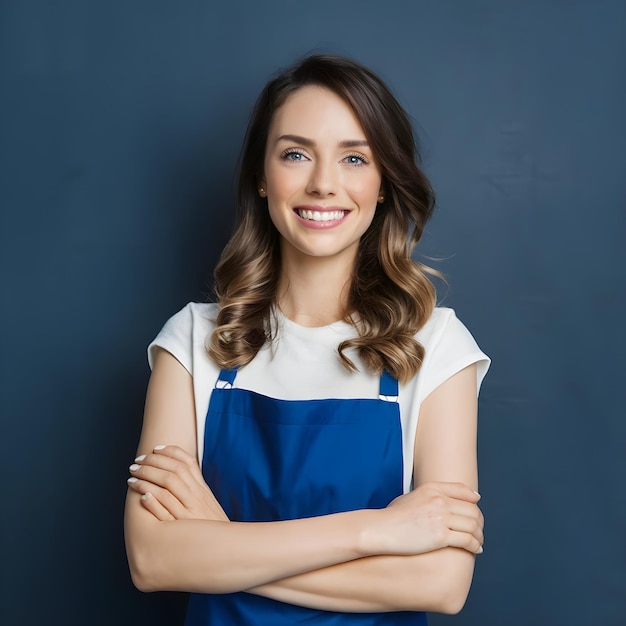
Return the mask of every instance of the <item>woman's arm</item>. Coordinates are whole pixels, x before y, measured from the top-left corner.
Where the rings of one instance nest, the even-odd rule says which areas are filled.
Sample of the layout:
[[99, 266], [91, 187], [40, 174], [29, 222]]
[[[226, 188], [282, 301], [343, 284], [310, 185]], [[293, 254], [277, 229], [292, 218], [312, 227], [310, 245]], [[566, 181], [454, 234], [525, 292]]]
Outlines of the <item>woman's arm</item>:
[[[251, 590], [255, 593], [283, 601], [322, 609], [355, 612], [366, 611], [421, 610], [456, 614], [464, 605], [473, 575], [474, 557], [471, 551], [453, 548], [446, 548], [414, 556], [378, 556], [345, 563], [280, 581]], [[421, 407], [415, 445], [414, 477], [419, 490], [427, 486], [430, 481], [458, 481], [477, 489], [476, 441], [477, 419], [476, 366], [470, 366], [448, 380], [430, 394]], [[482, 532], [482, 518], [480, 514], [469, 523], [479, 524]]]
[[463, 606], [467, 595], [466, 582], [462, 561], [466, 559], [473, 560], [473, 555], [461, 549], [446, 548], [414, 556], [375, 556], [337, 565], [275, 582], [249, 590], [253, 593], [285, 602], [318, 609], [343, 612], [369, 612], [422, 611], [453, 614], [458, 613]]
[[[381, 511], [359, 511], [294, 521], [250, 524], [228, 522], [205, 484], [198, 508], [208, 510], [203, 519], [182, 519], [172, 512], [159, 519], [150, 509], [150, 498], [142, 503], [139, 496], [151, 486], [175, 494], [181, 491], [175, 482], [182, 477], [190, 480], [180, 462], [161, 451], [150, 453], [156, 444], [166, 441], [190, 453], [195, 449], [195, 426], [191, 377], [169, 353], [159, 352], [148, 389], [144, 426], [139, 451], [147, 457], [136, 464], [126, 509], [126, 528], [127, 548], [133, 581], [143, 590], [170, 589], [219, 593], [246, 589], [375, 554], [413, 554], [431, 551], [447, 545], [465, 545], [474, 540], [477, 550], [479, 539], [462, 529], [467, 523], [467, 509], [473, 510], [477, 497], [468, 489], [458, 485], [445, 485], [434, 495], [424, 491], [400, 498], [393, 505]], [[432, 519], [435, 511], [446, 512]]]
[[[173, 521], [159, 521], [141, 504], [139, 492], [131, 489], [128, 493], [125, 516], [125, 530], [127, 551], [132, 578], [137, 587], [144, 590], [164, 589], [213, 592], [230, 592], [367, 555], [362, 538], [371, 518], [377, 512], [365, 511], [313, 519], [259, 524], [230, 523], [217, 512], [213, 519], [180, 519]], [[196, 441], [192, 380], [189, 374], [171, 354], [159, 350], [148, 388], [143, 427], [138, 455], [145, 455], [164, 441], [178, 446], [195, 457]], [[134, 464], [139, 469], [133, 473], [138, 478], [154, 482], [158, 467]], [[213, 496], [205, 485], [205, 498], [208, 502]]]

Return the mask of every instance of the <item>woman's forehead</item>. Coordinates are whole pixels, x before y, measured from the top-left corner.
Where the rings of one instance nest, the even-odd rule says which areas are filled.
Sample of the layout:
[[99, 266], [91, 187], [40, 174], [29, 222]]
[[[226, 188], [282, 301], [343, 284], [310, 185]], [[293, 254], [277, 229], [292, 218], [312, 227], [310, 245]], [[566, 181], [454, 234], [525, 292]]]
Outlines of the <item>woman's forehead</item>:
[[314, 140], [333, 139], [337, 141], [366, 141], [366, 135], [356, 115], [348, 103], [332, 90], [318, 85], [308, 85], [302, 87], [290, 94], [273, 115], [269, 130], [269, 139], [275, 141], [279, 137], [285, 135], [293, 135]]

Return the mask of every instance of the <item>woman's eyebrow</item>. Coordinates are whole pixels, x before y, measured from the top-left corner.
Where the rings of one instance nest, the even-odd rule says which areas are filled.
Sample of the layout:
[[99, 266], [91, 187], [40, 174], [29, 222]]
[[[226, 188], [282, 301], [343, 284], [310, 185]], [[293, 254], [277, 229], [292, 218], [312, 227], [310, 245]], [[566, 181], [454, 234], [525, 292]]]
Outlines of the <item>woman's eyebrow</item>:
[[343, 148], [364, 147], [369, 147], [369, 144], [367, 140], [347, 140], [339, 143], [339, 146]]
[[[283, 141], [288, 141], [311, 147], [315, 146], [315, 142], [311, 139], [302, 136], [290, 134], [284, 134], [277, 138], [276, 142]], [[369, 147], [367, 140], [346, 140], [339, 142], [338, 146], [342, 148], [365, 147]]]
[[276, 141], [277, 143], [280, 141], [288, 141], [312, 147], [316, 144], [313, 140], [297, 135], [289, 134], [285, 134], [278, 137]]

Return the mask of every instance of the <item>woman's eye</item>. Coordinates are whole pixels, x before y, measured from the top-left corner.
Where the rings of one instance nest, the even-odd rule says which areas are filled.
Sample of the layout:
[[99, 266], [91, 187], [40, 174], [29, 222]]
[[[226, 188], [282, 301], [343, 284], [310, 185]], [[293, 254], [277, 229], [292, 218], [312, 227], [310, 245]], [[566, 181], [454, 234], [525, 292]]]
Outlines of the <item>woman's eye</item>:
[[346, 162], [350, 165], [363, 165], [367, 163], [367, 160], [362, 156], [358, 155], [354, 154], [356, 155], [348, 155], [345, 159]]
[[286, 151], [282, 153], [281, 158], [285, 160], [291, 161], [295, 161], [297, 162], [306, 160], [305, 156], [302, 152], [296, 151]]

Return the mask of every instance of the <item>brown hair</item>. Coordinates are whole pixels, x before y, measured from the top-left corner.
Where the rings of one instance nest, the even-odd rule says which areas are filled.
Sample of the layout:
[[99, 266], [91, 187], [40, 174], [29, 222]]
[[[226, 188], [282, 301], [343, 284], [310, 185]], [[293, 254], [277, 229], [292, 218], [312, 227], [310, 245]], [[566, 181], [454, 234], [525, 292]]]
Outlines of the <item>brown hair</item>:
[[413, 337], [431, 315], [435, 302], [435, 289], [425, 274], [431, 270], [411, 259], [411, 254], [433, 210], [434, 196], [431, 186], [417, 164], [418, 157], [411, 125], [407, 115], [385, 84], [368, 69], [349, 59], [325, 55], [313, 55], [278, 75], [265, 86], [258, 99], [249, 124], [243, 148], [239, 174], [237, 224], [215, 270], [215, 289], [219, 304], [216, 327], [211, 337], [209, 355], [221, 367], [236, 367], [249, 363], [265, 343], [272, 340], [271, 315], [277, 292], [281, 259], [278, 233], [269, 216], [266, 200], [258, 196], [258, 184], [262, 177], [268, 131], [275, 111], [297, 90], [308, 85], [322, 86], [337, 94], [352, 108], [364, 131], [381, 171], [385, 202], [377, 207], [373, 221], [360, 243], [349, 294], [346, 319], [356, 327], [357, 336], [338, 345], [339, 355], [346, 368], [357, 369], [344, 353], [347, 348], [355, 348], [368, 369], [379, 372], [384, 368], [402, 382], [406, 382], [418, 372], [425, 350]]

